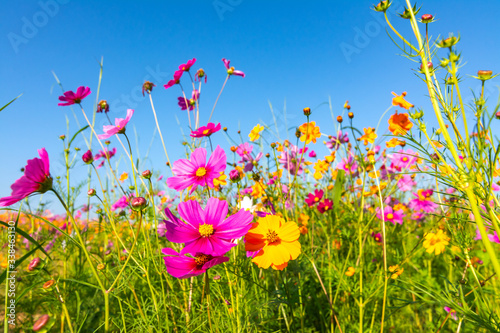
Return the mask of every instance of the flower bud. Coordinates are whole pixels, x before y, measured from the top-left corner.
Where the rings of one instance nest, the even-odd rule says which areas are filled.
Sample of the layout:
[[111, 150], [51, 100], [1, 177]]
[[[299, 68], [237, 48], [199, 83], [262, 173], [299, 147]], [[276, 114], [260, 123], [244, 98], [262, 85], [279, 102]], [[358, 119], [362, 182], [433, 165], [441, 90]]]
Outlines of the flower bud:
[[342, 116], [338, 116], [337, 118], [337, 122], [342, 123], [343, 121], [343, 120]]
[[81, 150], [79, 147], [75, 147], [76, 148], [74, 148], [76, 152], [77, 150], [77, 152]]
[[100, 101], [99, 101], [96, 112], [101, 113], [104, 111], [105, 113], [109, 112], [109, 105], [106, 100], [102, 100]]
[[101, 263], [97, 265], [97, 270], [100, 271], [104, 269], [105, 268], [105, 264], [103, 263]]
[[303, 111], [304, 115], [309, 116], [311, 113], [311, 109], [308, 107], [304, 108]]
[[348, 110], [352, 109], [351, 108], [351, 106], [350, 106], [348, 101], [346, 101], [343, 107]]
[[59, 139], [63, 140], [67, 137], [65, 135], [61, 135], [60, 134]]
[[110, 140], [106, 140], [104, 143], [107, 145], [108, 145], [112, 142]]
[[375, 5], [374, 6], [374, 10], [378, 12], [383, 12], [385, 13], [390, 6], [391, 4], [391, 2], [387, 0], [383, 1], [382, 0], [379, 4]]
[[267, 157], [265, 158], [267, 158], [271, 157], [270, 156], [269, 152], [268, 154], [267, 152], [265, 156]]
[[145, 208], [148, 204], [146, 199], [142, 197], [136, 197], [131, 200], [131, 205], [132, 209], [137, 210], [141, 210]]
[[495, 115], [496, 119], [500, 119], [500, 111], [497, 111]]
[[148, 92], [146, 93], [150, 94], [152, 90], [155, 86], [152, 82], [148, 81], [145, 81], [142, 87], [142, 92], [144, 97], [144, 92]]
[[240, 177], [240, 173], [238, 172], [239, 171], [234, 169], [230, 171], [229, 176], [230, 180], [233, 182], [237, 182], [241, 179]]
[[252, 179], [256, 182], [258, 182], [260, 179], [260, 175], [255, 173], [252, 175]]
[[349, 118], [352, 119], [353, 119], [354, 115], [353, 112], [349, 112], [348, 115]]
[[[403, 13], [398, 15], [401, 16], [399, 17], [406, 19], [411, 19], [411, 12], [409, 8], [405, 8]], [[415, 4], [412, 9], [414, 15], [415, 15], [419, 12], [420, 8], [417, 9], [416, 4]]]
[[449, 37], [444, 39], [443, 39], [436, 44], [438, 46], [436, 47], [445, 48], [449, 48], [453, 46], [458, 43], [459, 39], [459, 38], [452, 36]]
[[423, 14], [421, 17], [421, 22], [426, 24], [429, 23], [433, 22], [433, 15], [429, 14]]
[[93, 155], [91, 151], [92, 150], [88, 150], [87, 152], [83, 154], [82, 158], [83, 162], [87, 164], [91, 164], [94, 160]]
[[227, 132], [228, 128], [227, 130], [227, 127], [223, 127], [223, 131], [226, 132]]
[[55, 284], [55, 280], [52, 279], [47, 281], [43, 284], [42, 288], [45, 289], [49, 289]]
[[150, 170], [146, 170], [142, 172], [142, 177], [146, 179], [150, 179], [152, 175], [151, 171]]
[[235, 146], [231, 146], [230, 150], [234, 153], [235, 152], [236, 152], [238, 148]]
[[32, 271], [38, 268], [42, 262], [41, 258], [37, 257], [36, 257], [29, 263], [28, 267], [28, 271]]
[[490, 79], [493, 73], [491, 70], [479, 70], [477, 74], [480, 80], [482, 80], [482, 81]]
[[273, 147], [273, 150], [276, 146], [276, 143], [274, 142], [273, 141], [270, 145], [272, 149]]
[[34, 332], [40, 331], [44, 328], [45, 328], [48, 323], [49, 323], [50, 317], [50, 316], [46, 314], [44, 315], [43, 315], [34, 323], [33, 328], [32, 328]]
[[297, 127], [296, 130], [295, 135], [298, 139], [301, 135], [301, 133], [299, 129]]
[[95, 189], [89, 189], [87, 193], [89, 197], [90, 196], [91, 197], [96, 195], [96, 193]]
[[[430, 71], [431, 70], [433, 69], [433, 65], [432, 62], [427, 62], [427, 67]], [[423, 73], [424, 73], [424, 69], [423, 64], [420, 64], [420, 72]]]

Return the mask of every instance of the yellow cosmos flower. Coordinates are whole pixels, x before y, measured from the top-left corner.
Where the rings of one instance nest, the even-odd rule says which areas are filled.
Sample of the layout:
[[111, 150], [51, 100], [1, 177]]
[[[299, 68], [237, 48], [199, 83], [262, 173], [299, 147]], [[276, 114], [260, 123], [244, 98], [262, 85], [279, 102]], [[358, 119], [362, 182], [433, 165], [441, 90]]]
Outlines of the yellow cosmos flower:
[[307, 145], [311, 142], [316, 143], [317, 138], [321, 137], [320, 128], [316, 125], [315, 121], [312, 121], [308, 123], [305, 123], [299, 127], [299, 130], [302, 134], [301, 138], [300, 136], [300, 141], [304, 142], [305, 141]]
[[254, 141], [260, 138], [260, 134], [264, 129], [264, 127], [259, 124], [257, 124], [251, 131], [249, 135], [250, 141]]
[[376, 138], [377, 138], [377, 134], [374, 131], [376, 130], [373, 128], [364, 128], [364, 135], [357, 139], [359, 141], [363, 141], [363, 142], [365, 146], [369, 143], [373, 144]]
[[392, 139], [386, 142], [386, 147], [389, 148], [393, 148], [397, 146], [402, 146], [403, 148], [406, 144], [406, 142], [397, 138], [392, 138]]
[[255, 199], [262, 197], [264, 194], [265, 196], [265, 190], [266, 186], [262, 183], [261, 182], [257, 182], [252, 186], [252, 190], [251, 194]]
[[430, 253], [434, 252], [436, 256], [444, 252], [445, 248], [445, 246], [449, 244], [449, 242], [450, 238], [440, 229], [437, 233], [427, 233], [425, 236], [425, 240], [423, 244], [423, 245], [426, 250], [426, 252]]
[[403, 273], [404, 269], [399, 267], [399, 265], [394, 265], [396, 266], [390, 266], [388, 271], [392, 273], [391, 276], [392, 279], [396, 279]]
[[286, 222], [283, 218], [275, 215], [268, 215], [259, 219], [249, 231], [245, 237], [245, 250], [254, 252], [259, 251], [252, 260], [260, 268], [267, 268], [272, 267], [273, 269], [282, 270], [287, 266], [289, 261], [297, 258], [301, 252], [301, 246], [298, 240], [300, 236], [300, 231], [298, 225], [294, 222], [290, 221]]

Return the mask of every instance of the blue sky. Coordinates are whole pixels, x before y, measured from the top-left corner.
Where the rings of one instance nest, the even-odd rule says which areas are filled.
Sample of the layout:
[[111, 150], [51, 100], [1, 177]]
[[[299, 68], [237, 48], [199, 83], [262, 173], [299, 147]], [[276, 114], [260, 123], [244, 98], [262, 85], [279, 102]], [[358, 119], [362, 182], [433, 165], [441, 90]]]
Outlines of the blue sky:
[[[355, 125], [360, 128], [374, 126], [391, 102], [391, 92], [408, 91], [407, 99], [430, 113], [425, 86], [413, 73], [418, 65], [399, 55], [399, 51], [387, 35], [382, 14], [371, 11], [371, 1], [271, 1], [226, 0], [182, 2], [163, 2], [41, 0], [8, 3], [3, 6], [4, 19], [0, 22], [1, 76], [0, 105], [23, 93], [22, 97], [0, 113], [0, 149], [4, 156], [0, 165], [0, 197], [10, 195], [10, 185], [21, 176], [20, 170], [30, 158], [37, 156], [36, 150], [45, 146], [51, 158], [52, 176], [63, 175], [61, 134], [66, 134], [66, 117], [72, 134], [78, 128], [71, 108], [57, 106], [61, 90], [56, 84], [52, 71], [58, 76], [66, 90], [73, 90], [82, 85], [91, 87], [92, 93], [83, 103], [87, 114], [91, 114], [96, 98], [100, 58], [105, 59], [100, 98], [111, 103], [110, 118], [124, 117], [127, 108], [136, 109], [128, 130], [135, 144], [134, 126], [139, 134], [138, 149], [145, 155], [153, 135], [155, 125], [148, 99], [141, 96], [140, 87], [146, 78], [158, 85], [152, 92], [160, 123], [172, 160], [182, 157], [181, 134], [175, 115], [179, 118], [184, 132], [188, 133], [187, 116], [177, 107], [178, 87], [166, 90], [162, 87], [172, 76], [178, 65], [194, 57], [198, 59], [194, 69], [202, 67], [208, 74], [208, 83], [202, 87], [201, 106], [201, 124], [205, 123], [226, 75], [221, 58], [228, 58], [234, 66], [248, 74], [245, 78], [231, 77], [221, 97], [212, 120], [226, 126], [234, 139], [239, 127], [245, 137], [256, 123], [272, 124], [269, 102], [279, 119], [283, 119], [285, 101], [288, 126], [300, 125], [304, 120], [302, 109], [307, 106], [313, 109], [312, 120], [317, 120], [324, 134], [333, 134], [334, 125], [326, 102], [331, 98], [334, 114], [341, 114], [344, 101], [349, 100], [355, 115]], [[498, 40], [500, 3], [496, 1], [467, 2], [424, 1], [421, 13], [431, 13], [439, 20], [430, 26], [432, 35], [461, 34], [459, 47], [466, 62], [462, 69], [464, 85], [477, 91], [480, 84], [464, 74], [474, 74], [480, 69], [490, 69], [498, 73]], [[162, 149], [157, 135], [145, 166], [165, 172]], [[390, 16], [394, 25], [406, 36], [410, 36], [409, 21], [395, 17], [394, 8], [400, 8], [402, 1], [395, 1]], [[498, 98], [497, 79], [490, 83], [488, 94], [492, 103]], [[229, 147], [224, 135], [214, 136], [214, 143]], [[87, 168], [80, 163], [74, 169], [76, 176], [86, 174]], [[85, 124], [80, 109], [72, 108], [80, 124]], [[97, 131], [105, 122], [105, 117], [98, 114]], [[85, 151], [83, 138], [75, 143]], [[472, 94], [463, 88], [467, 102]], [[128, 171], [128, 164], [121, 163], [123, 171]], [[284, 125], [279, 124], [284, 138]]]

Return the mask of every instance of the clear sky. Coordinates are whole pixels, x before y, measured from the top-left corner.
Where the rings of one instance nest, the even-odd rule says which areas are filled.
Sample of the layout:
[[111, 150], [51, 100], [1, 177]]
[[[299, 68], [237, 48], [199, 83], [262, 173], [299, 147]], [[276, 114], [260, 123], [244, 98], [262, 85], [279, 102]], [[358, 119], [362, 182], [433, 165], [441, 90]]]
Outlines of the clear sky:
[[[202, 87], [201, 106], [201, 124], [205, 123], [226, 75], [221, 58], [228, 58], [236, 68], [245, 72], [247, 77], [231, 77], [219, 101], [213, 120], [227, 127], [234, 138], [239, 127], [245, 137], [256, 123], [272, 124], [269, 102], [273, 105], [279, 121], [283, 118], [285, 101], [288, 126], [300, 125], [305, 120], [301, 110], [308, 105], [313, 109], [312, 120], [317, 120], [324, 134], [333, 134], [334, 125], [326, 102], [331, 98], [335, 115], [341, 114], [344, 101], [349, 100], [355, 115], [355, 125], [359, 127], [375, 126], [384, 110], [391, 104], [392, 92], [408, 91], [407, 100], [431, 113], [425, 87], [413, 72], [419, 65], [399, 55], [400, 51], [387, 36], [382, 14], [372, 11], [372, 1], [261, 1], [239, 0], [191, 1], [109, 1], [43, 0], [39, 1], [11, 1], [3, 5], [0, 26], [0, 61], [1, 76], [0, 105], [23, 93], [22, 97], [0, 113], [0, 150], [3, 154], [0, 165], [0, 197], [10, 195], [10, 185], [21, 176], [20, 170], [30, 158], [37, 156], [36, 150], [45, 146], [51, 158], [53, 176], [64, 175], [62, 145], [58, 137], [65, 132], [68, 118], [72, 134], [78, 128], [71, 108], [57, 106], [60, 91], [51, 72], [58, 76], [66, 90], [73, 90], [82, 85], [90, 87], [93, 93], [82, 103], [87, 113], [91, 114], [96, 98], [100, 58], [105, 59], [100, 97], [111, 103], [110, 118], [124, 117], [127, 108], [136, 109], [128, 130], [135, 142], [133, 127], [138, 130], [140, 155], [145, 154], [154, 133], [155, 125], [148, 99], [141, 96], [140, 87], [146, 78], [158, 86], [152, 91], [158, 116], [172, 160], [183, 157], [181, 130], [175, 119], [176, 114], [185, 133], [189, 133], [186, 114], [177, 107], [178, 87], [166, 90], [162, 87], [172, 76], [178, 65], [194, 57], [198, 59], [194, 69], [203, 68], [208, 75], [208, 83]], [[464, 74], [474, 74], [480, 69], [500, 70], [499, 61], [500, 1], [423, 1], [421, 13], [431, 13], [439, 20], [429, 26], [431, 35], [461, 34], [459, 47], [466, 62], [462, 69], [464, 85], [477, 91], [481, 84]], [[165, 171], [163, 152], [157, 135], [145, 166]], [[390, 16], [394, 25], [406, 36], [410, 36], [409, 22], [394, 16], [394, 8], [401, 8], [402, 1], [394, 1]], [[487, 92], [491, 101], [496, 101], [498, 94], [496, 78]], [[88, 169], [80, 162], [73, 171], [81, 176]], [[85, 122], [79, 109], [72, 108], [80, 124]], [[219, 134], [214, 141], [228, 147], [225, 137]], [[106, 123], [104, 115], [98, 115], [98, 128]], [[80, 139], [75, 143], [85, 151], [84, 141]], [[465, 88], [466, 102], [470, 102], [470, 91]], [[123, 171], [128, 171], [128, 165], [122, 162]], [[279, 123], [284, 138], [285, 126]]]

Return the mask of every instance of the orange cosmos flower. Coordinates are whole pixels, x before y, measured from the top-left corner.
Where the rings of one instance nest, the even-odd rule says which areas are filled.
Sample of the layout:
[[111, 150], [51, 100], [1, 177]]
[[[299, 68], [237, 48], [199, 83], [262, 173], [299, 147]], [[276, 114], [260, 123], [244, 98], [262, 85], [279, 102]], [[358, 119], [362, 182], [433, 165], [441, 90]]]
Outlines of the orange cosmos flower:
[[373, 128], [365, 128], [363, 129], [365, 134], [356, 140], [360, 141], [364, 141], [363, 142], [365, 146], [369, 143], [368, 142], [373, 144], [376, 138], [377, 138], [377, 134], [374, 131], [376, 130]]
[[354, 275], [355, 274], [355, 270], [354, 267], [349, 267], [347, 271], [346, 270], [345, 275], [349, 276], [350, 277]]
[[400, 114], [396, 111], [396, 113], [391, 116], [388, 122], [389, 122], [389, 129], [392, 133], [394, 135], [405, 135], [413, 126], [413, 125], [409, 120], [408, 114], [404, 113]]
[[405, 97], [407, 93], [405, 92], [398, 96], [395, 92], [393, 92], [391, 93], [395, 96], [392, 100], [392, 104], [395, 106], [398, 106], [408, 110], [412, 107], [414, 107], [414, 105], [406, 101], [404, 98]]
[[249, 231], [245, 237], [245, 247], [246, 251], [258, 252], [252, 260], [260, 268], [267, 268], [272, 267], [273, 269], [282, 270], [287, 266], [289, 261], [297, 258], [301, 252], [301, 246], [298, 240], [300, 233], [299, 228], [295, 222], [287, 222], [281, 217], [274, 215], [268, 215], [259, 219]]
[[311, 142], [316, 143], [317, 138], [321, 137], [320, 128], [316, 125], [315, 121], [312, 121], [308, 123], [305, 123], [299, 127], [299, 130], [302, 134], [301, 138], [300, 136], [300, 141], [304, 142], [305, 140], [307, 145]]
[[127, 178], [128, 180], [128, 173], [124, 172], [123, 172], [120, 177], [119, 179], [121, 183], [122, 182], [123, 183]]
[[407, 144], [406, 143], [404, 140], [400, 140], [397, 138], [392, 138], [392, 139], [386, 142], [386, 147], [389, 148], [393, 148], [399, 145], [399, 146], [403, 147]]

